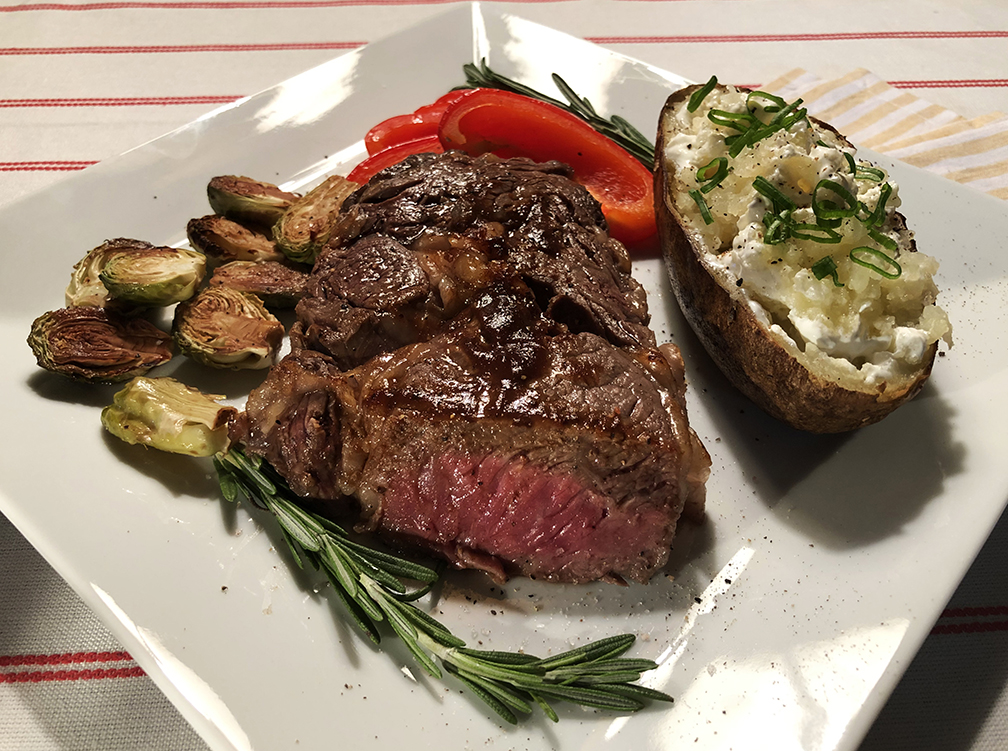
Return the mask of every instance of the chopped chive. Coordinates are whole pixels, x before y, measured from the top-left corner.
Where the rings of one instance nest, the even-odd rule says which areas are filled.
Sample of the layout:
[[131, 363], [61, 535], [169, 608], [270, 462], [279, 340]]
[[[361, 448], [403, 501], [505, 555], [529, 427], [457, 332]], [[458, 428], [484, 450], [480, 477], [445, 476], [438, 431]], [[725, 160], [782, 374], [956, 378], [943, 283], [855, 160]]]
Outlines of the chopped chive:
[[795, 203], [778, 188], [767, 180], [762, 176], [757, 176], [753, 181], [752, 185], [757, 192], [771, 200], [773, 204], [775, 212], [779, 212], [785, 210], [794, 210], [796, 207]]
[[850, 172], [856, 175], [857, 171], [857, 166], [853, 156], [848, 152], [842, 152], [844, 157], [848, 164]]
[[773, 245], [780, 244], [787, 240], [790, 235], [790, 226], [785, 215], [775, 215], [771, 220], [764, 235], [764, 242], [769, 245]]
[[[856, 213], [858, 205], [857, 199], [847, 188], [833, 180], [823, 179], [814, 188], [812, 198], [812, 208], [817, 219], [840, 219], [852, 216]], [[820, 191], [827, 191], [840, 198], [845, 203], [839, 204], [828, 199], [819, 198]]]
[[700, 191], [704, 194], [708, 193], [720, 184], [729, 173], [728, 162], [727, 158], [722, 156], [714, 159], [705, 166], [698, 168], [696, 175], [698, 182], [704, 183]]
[[[865, 246], [861, 246], [850, 251], [849, 258], [855, 263], [871, 270], [888, 279], [895, 279], [901, 276], [902, 271], [901, 267], [896, 260], [877, 249]], [[890, 268], [895, 269], [895, 271], [891, 271], [883, 268], [873, 263], [870, 257], [873, 257], [881, 261]]]
[[[756, 106], [761, 106], [764, 111], [771, 114], [778, 112], [786, 106], [785, 100], [780, 97], [764, 91], [754, 90], [748, 94], [746, 102], [747, 108], [752, 109]], [[771, 103], [769, 106], [765, 105], [757, 105], [758, 100], [765, 100]]]
[[759, 120], [755, 116], [748, 112], [740, 113], [736, 113], [725, 110], [711, 108], [707, 115], [708, 119], [715, 124], [733, 128], [740, 131], [746, 131], [759, 124]]
[[887, 202], [891, 195], [893, 189], [891, 184], [887, 182], [881, 186], [878, 200], [874, 208], [868, 216], [862, 221], [869, 227], [876, 227], [882, 224], [885, 218], [885, 210]]
[[870, 237], [877, 243], [891, 252], [896, 252], [898, 247], [896, 242], [892, 239], [873, 227], [868, 227], [867, 231]]
[[842, 238], [840, 233], [829, 227], [816, 224], [797, 223], [790, 227], [791, 236], [795, 238], [807, 240], [823, 244], [835, 244], [840, 242]]
[[705, 200], [699, 190], [691, 190], [689, 193], [690, 197], [694, 200], [698, 207], [705, 224], [709, 225], [713, 223], [713, 218]]
[[812, 265], [811, 270], [817, 280], [821, 280], [827, 276], [831, 277], [836, 288], [845, 286], [839, 282], [836, 263], [831, 256], [826, 256]]
[[691, 113], [696, 111], [705, 98], [711, 93], [717, 84], [717, 80], [716, 76], [711, 76], [707, 83], [693, 93], [690, 98], [686, 109]]
[[885, 172], [881, 169], [871, 166], [872, 165], [860, 164], [855, 173], [855, 179], [868, 180], [876, 182], [881, 182], [885, 180], [886, 176]]

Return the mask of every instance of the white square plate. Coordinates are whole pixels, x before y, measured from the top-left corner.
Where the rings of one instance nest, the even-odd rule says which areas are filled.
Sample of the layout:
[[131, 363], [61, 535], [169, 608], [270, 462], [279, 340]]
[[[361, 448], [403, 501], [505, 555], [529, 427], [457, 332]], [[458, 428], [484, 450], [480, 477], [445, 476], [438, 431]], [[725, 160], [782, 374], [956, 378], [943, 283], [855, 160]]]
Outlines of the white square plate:
[[[596, 749], [611, 740], [622, 748], [854, 749], [997, 520], [1008, 498], [1008, 350], [1002, 340], [1008, 308], [1008, 216], [1003, 203], [903, 165], [890, 165], [921, 249], [941, 259], [941, 300], [956, 326], [956, 346], [937, 362], [931, 382], [918, 398], [879, 424], [839, 438], [800, 435], [770, 420], [729, 388], [681, 321], [658, 259], [640, 259], [634, 271], [647, 287], [658, 339], [678, 342], [686, 357], [692, 423], [714, 457], [706, 525], [682, 528], [668, 573], [646, 586], [549, 586], [518, 579], [501, 589], [472, 574], [450, 575], [436, 603], [437, 615], [472, 645], [545, 653], [628, 630], [641, 637], [632, 653], [661, 663], [646, 682], [677, 697], [674, 706], [654, 706], [630, 718], [566, 707], [557, 726], [538, 715], [516, 729], [501, 724], [457, 685], [418, 678], [407, 654], [390, 639], [380, 653], [359, 637], [311, 576], [293, 571], [273, 526], [221, 502], [209, 464], [126, 446], [102, 433], [98, 412], [115, 390], [72, 384], [37, 369], [24, 339], [35, 316], [61, 306], [70, 268], [86, 250], [113, 236], [131, 236], [166, 245], [183, 242], [186, 220], [208, 212], [204, 187], [212, 175], [239, 173], [297, 188], [348, 167], [362, 156], [361, 136], [374, 123], [432, 100], [463, 80], [462, 63], [484, 58], [498, 71], [550, 92], [550, 72], [559, 73], [602, 112], [622, 114], [646, 133], [654, 130], [661, 104], [683, 79], [507, 14], [473, 4], [359, 49], [67, 180], [0, 213], [6, 249], [0, 311], [5, 360], [0, 508], [113, 630], [130, 652], [215, 749], [448, 748]], [[240, 400], [262, 375], [209, 372], [183, 362], [173, 372], [193, 385]]]

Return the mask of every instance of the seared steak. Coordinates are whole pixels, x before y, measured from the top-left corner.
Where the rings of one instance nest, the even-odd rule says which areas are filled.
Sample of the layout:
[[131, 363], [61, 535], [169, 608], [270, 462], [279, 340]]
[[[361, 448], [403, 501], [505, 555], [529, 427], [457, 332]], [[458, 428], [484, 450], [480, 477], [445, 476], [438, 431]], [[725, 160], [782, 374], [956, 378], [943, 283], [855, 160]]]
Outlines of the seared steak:
[[353, 498], [360, 509], [360, 526], [399, 543], [431, 550], [460, 567], [483, 569], [499, 580], [517, 574], [573, 582], [631, 579], [644, 582], [665, 563], [681, 512], [701, 516], [709, 458], [686, 421], [684, 370], [675, 347], [655, 348], [642, 289], [630, 276], [625, 249], [607, 236], [597, 204], [556, 165], [447, 155], [416, 157], [377, 176], [343, 205], [336, 239], [318, 259], [306, 297], [299, 304], [293, 351], [250, 396], [239, 430], [247, 448], [266, 457], [301, 495], [338, 502]]
[[570, 168], [557, 162], [539, 164], [522, 159], [471, 158], [457, 151], [442, 155], [418, 154], [379, 174], [344, 202], [330, 247], [318, 258], [307, 297], [298, 305], [298, 322], [292, 335], [293, 345], [329, 353], [343, 368], [356, 366], [374, 355], [431, 336], [493, 281], [517, 275], [534, 292], [543, 314], [577, 332], [590, 330], [621, 346], [654, 346], [654, 334], [649, 330], [645, 291], [630, 275], [630, 261], [622, 244], [608, 237], [600, 207], [585, 189], [570, 180]]

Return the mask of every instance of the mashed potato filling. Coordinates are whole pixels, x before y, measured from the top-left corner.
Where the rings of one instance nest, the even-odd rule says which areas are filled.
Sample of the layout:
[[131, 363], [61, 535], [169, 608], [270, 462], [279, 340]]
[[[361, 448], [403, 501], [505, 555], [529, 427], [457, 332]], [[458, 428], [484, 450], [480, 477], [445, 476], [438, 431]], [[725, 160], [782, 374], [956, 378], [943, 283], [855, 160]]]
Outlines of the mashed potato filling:
[[[951, 340], [947, 315], [935, 304], [937, 289], [932, 279], [939, 265], [935, 259], [914, 250], [913, 237], [896, 210], [900, 205], [898, 186], [882, 171], [855, 159], [855, 150], [831, 131], [803, 118], [732, 155], [725, 140], [740, 133], [723, 113], [770, 122], [776, 109], [773, 101], [731, 87], [713, 92], [691, 113], [686, 101], [675, 111], [677, 133], [668, 137], [665, 153], [684, 189], [677, 194], [677, 209], [709, 251], [705, 260], [710, 271], [742, 289], [756, 317], [808, 366], [846, 378], [853, 376], [870, 385], [896, 380], [915, 371], [937, 339]], [[826, 221], [813, 210], [814, 196], [821, 211], [851, 204], [829, 185], [837, 185], [856, 200], [856, 214]], [[780, 218], [792, 229], [776, 235], [770, 227]], [[773, 187], [757, 190], [753, 183], [760, 178]], [[712, 179], [719, 162], [726, 175]], [[705, 220], [700, 201], [710, 211]], [[707, 117], [713, 108], [718, 123]]]

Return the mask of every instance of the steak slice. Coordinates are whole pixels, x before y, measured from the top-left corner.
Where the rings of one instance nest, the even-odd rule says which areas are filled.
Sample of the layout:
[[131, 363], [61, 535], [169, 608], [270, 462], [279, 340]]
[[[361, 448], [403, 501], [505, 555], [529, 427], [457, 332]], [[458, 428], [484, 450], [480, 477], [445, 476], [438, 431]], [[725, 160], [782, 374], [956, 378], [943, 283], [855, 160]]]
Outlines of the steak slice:
[[525, 159], [500, 160], [491, 156], [472, 158], [456, 151], [440, 155], [418, 154], [382, 172], [345, 200], [329, 246], [318, 258], [306, 297], [297, 305], [298, 321], [292, 333], [292, 346], [325, 352], [344, 368], [356, 367], [375, 355], [432, 336], [488, 287], [518, 277], [531, 289], [541, 313], [573, 332], [592, 332], [619, 346], [654, 346], [643, 288], [631, 276], [629, 259], [623, 245], [609, 237], [599, 205], [583, 187], [570, 180], [570, 168], [555, 161], [540, 165]]
[[301, 494], [335, 501], [353, 495], [361, 506], [360, 526], [400, 543], [433, 551], [460, 567], [483, 569], [499, 580], [517, 574], [569, 582], [630, 579], [644, 582], [666, 562], [677, 522], [685, 506], [699, 513], [710, 458], [686, 422], [682, 367], [669, 350], [620, 348], [593, 332], [573, 332], [543, 316], [534, 293], [515, 279], [510, 285], [491, 285], [435, 335], [375, 357], [355, 369], [343, 372], [329, 356], [308, 350], [297, 350], [274, 368], [263, 385], [250, 396], [240, 430], [249, 449], [264, 456]]

